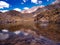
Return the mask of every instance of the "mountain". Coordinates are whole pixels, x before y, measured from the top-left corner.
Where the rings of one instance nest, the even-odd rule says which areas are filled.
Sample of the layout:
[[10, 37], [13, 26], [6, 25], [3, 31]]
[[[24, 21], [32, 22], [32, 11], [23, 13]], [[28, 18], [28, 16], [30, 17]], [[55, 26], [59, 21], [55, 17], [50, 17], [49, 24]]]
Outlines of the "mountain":
[[14, 10], [10, 10], [10, 11], [4, 13], [7, 15], [14, 16], [18, 16], [22, 17], [22, 14], [19, 12]]
[[[39, 18], [38, 20], [44, 17], [45, 18], [50, 21], [56, 22], [56, 20], [59, 24], [60, 23], [59, 19], [60, 20], [59, 16], [60, 18], [60, 2], [59, 4], [51, 5], [44, 7], [42, 11], [40, 13], [40, 9], [39, 12], [37, 9], [38, 13], [37, 15], [36, 13], [36, 18], [40, 17]], [[44, 11], [43, 12], [43, 10], [44, 10]]]
[[0, 25], [4, 25], [3, 27], [7, 28], [5, 26], [8, 25], [12, 25], [10, 24], [14, 25], [15, 24], [19, 21], [20, 21], [20, 20], [22, 17], [21, 13], [13, 10], [3, 13], [0, 13]]
[[43, 6], [35, 6], [31, 8], [26, 10], [21, 11], [21, 13], [32, 13], [38, 10], [39, 8], [39, 11], [42, 7], [43, 9]]
[[[40, 6], [36, 6], [31, 8], [31, 9], [25, 10], [21, 12], [15, 11], [15, 10], [10, 10], [11, 11], [5, 12], [5, 13], [0, 12], [0, 23], [2, 23], [3, 24], [4, 23], [5, 24], [5, 21], [6, 23], [12, 23], [12, 22], [14, 23], [18, 21], [22, 20], [22, 19], [25, 20], [25, 19], [29, 18], [29, 19], [32, 19], [33, 18], [35, 20], [37, 17], [41, 17], [41, 18], [38, 18], [40, 19], [44, 17], [50, 20], [49, 21], [55, 21], [55, 22], [57, 21], [59, 23], [59, 20], [60, 20], [59, 16], [60, 17], [60, 3], [59, 4], [49, 5], [41, 8]], [[41, 16], [42, 16], [42, 17]], [[23, 18], [24, 18], [24, 19]], [[49, 18], [50, 18], [50, 19]]]
[[31, 13], [35, 11], [39, 8], [41, 8], [39, 6], [35, 6], [31, 8], [26, 10], [21, 11], [21, 13]]

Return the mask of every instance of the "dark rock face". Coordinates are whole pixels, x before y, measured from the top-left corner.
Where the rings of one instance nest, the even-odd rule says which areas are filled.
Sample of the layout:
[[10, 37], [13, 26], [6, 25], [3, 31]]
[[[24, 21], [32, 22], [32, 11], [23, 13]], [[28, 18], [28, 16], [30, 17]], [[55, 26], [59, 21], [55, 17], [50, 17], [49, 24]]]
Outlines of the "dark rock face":
[[[21, 35], [22, 32], [21, 32], [18, 34], [16, 34], [12, 32], [3, 32], [1, 33], [9, 34], [9, 38], [8, 38], [4, 40], [0, 40], [0, 45], [56, 45], [56, 43], [54, 41], [50, 40], [49, 39], [44, 37], [45, 36], [41, 36], [41, 35], [36, 37], [35, 35], [30, 34], [26, 35], [24, 34], [25, 32]], [[3, 34], [3, 36], [4, 36], [4, 35]], [[22, 35], [23, 35], [23, 36], [22, 37]]]

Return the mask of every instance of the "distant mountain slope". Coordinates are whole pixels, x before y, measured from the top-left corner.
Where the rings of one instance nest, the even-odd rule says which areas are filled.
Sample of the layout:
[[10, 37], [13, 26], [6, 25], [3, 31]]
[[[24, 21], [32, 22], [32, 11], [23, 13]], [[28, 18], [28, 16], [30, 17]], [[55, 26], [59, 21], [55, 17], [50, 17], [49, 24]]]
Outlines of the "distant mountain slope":
[[54, 5], [50, 5], [43, 8], [48, 10], [46, 10], [41, 12], [38, 12], [38, 15], [37, 13], [35, 18], [38, 18], [38, 20], [44, 17], [46, 20], [53, 21], [59, 23], [60, 23], [59, 19], [60, 21], [60, 4], [56, 4]]

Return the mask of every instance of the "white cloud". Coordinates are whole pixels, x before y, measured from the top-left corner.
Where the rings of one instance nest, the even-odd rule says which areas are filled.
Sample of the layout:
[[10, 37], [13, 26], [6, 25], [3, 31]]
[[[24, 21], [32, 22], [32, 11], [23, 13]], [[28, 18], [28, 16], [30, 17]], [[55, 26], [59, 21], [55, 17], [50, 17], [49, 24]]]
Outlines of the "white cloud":
[[16, 31], [13, 33], [17, 34], [21, 33], [21, 31]]
[[38, 0], [31, 0], [31, 2], [37, 4], [38, 2]]
[[26, 2], [28, 0], [23, 0], [23, 2]]
[[42, 1], [38, 1], [39, 4], [42, 4]]
[[25, 10], [30, 9], [28, 7], [24, 7]]
[[40, 8], [45, 7], [44, 5], [40, 5]]
[[42, 1], [40, 0], [41, 1], [35, 0], [31, 0], [32, 3], [38, 4], [42, 4]]
[[12, 9], [20, 12], [22, 10], [20, 8], [14, 8], [16, 9]]
[[24, 1], [20, 3], [23, 4], [29, 0], [23, 0]]
[[0, 33], [0, 40], [5, 40], [9, 38], [9, 34]]
[[0, 10], [0, 12], [4, 12], [3, 13], [8, 11], [10, 10]]
[[60, 3], [60, 0], [55, 0], [57, 1], [52, 2], [52, 4]]
[[1, 31], [6, 32], [10, 32], [8, 30], [4, 29]]
[[0, 7], [1, 9], [5, 8], [9, 8], [9, 4], [8, 3], [4, 1], [0, 1]]

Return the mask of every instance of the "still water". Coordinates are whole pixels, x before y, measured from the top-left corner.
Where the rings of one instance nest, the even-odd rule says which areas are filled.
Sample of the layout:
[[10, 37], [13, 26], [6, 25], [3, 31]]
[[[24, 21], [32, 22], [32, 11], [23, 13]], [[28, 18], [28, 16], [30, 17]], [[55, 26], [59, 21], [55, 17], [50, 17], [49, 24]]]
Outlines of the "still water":
[[[60, 45], [60, 24], [52, 23], [45, 22], [41, 23], [40, 22], [36, 23], [35, 22], [31, 22], [29, 23], [25, 23], [20, 25], [14, 26], [12, 26], [6, 29], [2, 29], [2, 31], [0, 31], [0, 44], [3, 45]], [[10, 30], [12, 31], [9, 31]]]

